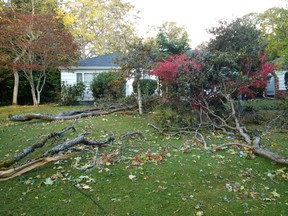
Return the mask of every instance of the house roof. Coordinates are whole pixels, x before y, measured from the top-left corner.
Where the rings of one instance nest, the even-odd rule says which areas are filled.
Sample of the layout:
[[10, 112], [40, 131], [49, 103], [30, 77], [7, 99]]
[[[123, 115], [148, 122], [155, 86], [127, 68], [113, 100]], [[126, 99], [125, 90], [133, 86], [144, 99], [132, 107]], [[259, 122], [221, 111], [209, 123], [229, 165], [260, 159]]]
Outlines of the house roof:
[[104, 67], [118, 67], [118, 66], [115, 62], [117, 57], [121, 56], [120, 55], [119, 53], [110, 53], [112, 54], [107, 54], [90, 58], [84, 59], [79, 61], [79, 65], [77, 66], [82, 66], [87, 67], [91, 66]]

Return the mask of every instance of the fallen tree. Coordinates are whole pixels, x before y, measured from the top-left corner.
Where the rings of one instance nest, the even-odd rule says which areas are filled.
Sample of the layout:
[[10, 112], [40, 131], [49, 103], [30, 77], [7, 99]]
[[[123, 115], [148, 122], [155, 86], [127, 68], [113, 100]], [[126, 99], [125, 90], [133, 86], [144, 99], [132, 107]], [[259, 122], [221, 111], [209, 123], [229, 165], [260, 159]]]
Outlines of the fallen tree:
[[56, 121], [62, 120], [66, 120], [77, 119], [95, 116], [100, 116], [107, 115], [113, 113], [127, 111], [132, 110], [136, 108], [136, 106], [126, 106], [124, 107], [111, 107], [106, 111], [102, 111], [98, 108], [93, 108], [81, 110], [77, 110], [68, 112], [61, 113], [54, 115], [47, 114], [31, 113], [26, 114], [12, 115], [8, 116], [9, 121], [18, 121], [22, 122], [34, 120]]
[[[288, 160], [286, 156], [282, 156], [261, 148], [260, 137], [248, 131], [241, 121], [242, 107], [242, 96], [245, 95], [251, 97], [255, 96], [261, 92], [261, 89], [265, 89], [269, 74], [273, 73], [276, 68], [272, 63], [268, 62], [265, 56], [261, 54], [249, 57], [250, 51], [243, 56], [238, 55], [239, 50], [236, 51], [237, 55], [232, 52], [216, 50], [212, 52], [198, 52], [197, 50], [191, 55], [186, 54], [175, 56], [169, 56], [164, 60], [155, 64], [157, 65], [151, 74], [157, 76], [162, 83], [163, 100], [167, 105], [172, 104], [173, 109], [178, 111], [169, 116], [170, 109], [167, 115], [167, 122], [175, 121], [175, 123], [181, 122], [183, 118], [185, 110], [183, 107], [192, 109], [195, 116], [194, 120], [183, 121], [185, 127], [193, 125], [193, 127], [197, 126], [193, 136], [202, 142], [207, 149], [207, 146], [204, 138], [199, 132], [199, 130], [220, 130], [224, 133], [234, 136], [243, 141], [243, 143], [225, 144], [214, 148], [219, 150], [226, 146], [241, 146], [249, 149], [255, 153], [270, 159], [277, 163], [288, 164]], [[194, 132], [181, 131], [171, 133], [157, 128], [150, 125], [161, 134], [166, 135], [192, 134]], [[236, 47], [232, 46], [231, 50]]]
[[[236, 146], [247, 149], [258, 155], [260, 155], [273, 161], [277, 163], [282, 164], [288, 165], [288, 157], [279, 155], [275, 153], [262, 148], [260, 142], [261, 140], [259, 136], [251, 137], [245, 127], [241, 126], [239, 118], [237, 117], [235, 108], [234, 101], [230, 94], [226, 94], [225, 98], [230, 111], [229, 113], [229, 117], [226, 119], [216, 114], [213, 109], [211, 109], [208, 103], [203, 103], [202, 107], [204, 111], [205, 109], [206, 121], [209, 121], [210, 125], [215, 125], [215, 129], [221, 129], [224, 133], [236, 135], [246, 143], [235, 142], [231, 143], [227, 143], [214, 147], [213, 146], [213, 150], [218, 151], [228, 146]], [[194, 139], [199, 142], [203, 144], [205, 150], [209, 149], [206, 142], [204, 136], [197, 130], [200, 130], [202, 125], [199, 123], [199, 128], [194, 131], [180, 130], [173, 132], [168, 131], [163, 129], [161, 129], [150, 123], [149, 126], [155, 130], [162, 135], [169, 136], [189, 135], [194, 134]]]
[[[83, 151], [83, 148], [73, 148], [77, 145], [84, 146], [88, 146], [98, 148], [109, 145], [116, 139], [120, 140], [124, 139], [128, 139], [135, 136], [139, 136], [143, 139], [144, 135], [141, 131], [136, 131], [122, 134], [117, 137], [113, 134], [109, 135], [104, 139], [99, 140], [95, 141], [91, 140], [88, 140], [86, 136], [89, 133], [84, 133], [80, 135], [73, 139], [68, 140], [59, 144], [44, 152], [41, 156], [17, 165], [13, 167], [12, 166], [33, 152], [37, 149], [41, 148], [45, 145], [47, 141], [52, 139], [61, 137], [63, 133], [69, 130], [75, 131], [75, 127], [67, 127], [60, 131], [52, 133], [48, 135], [40, 141], [33, 145], [26, 148], [20, 153], [14, 157], [4, 161], [0, 163], [0, 181], [4, 181], [15, 177], [51, 162], [61, 160], [75, 155], [75, 153]], [[91, 168], [97, 164], [92, 164], [94, 165], [88, 167]]]

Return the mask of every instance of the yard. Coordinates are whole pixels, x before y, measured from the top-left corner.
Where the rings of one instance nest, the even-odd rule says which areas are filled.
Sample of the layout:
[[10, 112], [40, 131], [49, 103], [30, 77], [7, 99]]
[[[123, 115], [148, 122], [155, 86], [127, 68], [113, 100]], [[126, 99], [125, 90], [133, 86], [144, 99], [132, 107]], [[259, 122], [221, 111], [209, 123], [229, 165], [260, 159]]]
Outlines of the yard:
[[[11, 122], [6, 119], [9, 114], [30, 113], [57, 113], [75, 109], [75, 107], [62, 107], [45, 105], [38, 108], [28, 107], [0, 107], [0, 157], [2, 161], [18, 153], [28, 146], [32, 145], [48, 134], [61, 130], [72, 125], [76, 128], [76, 132], [69, 131], [63, 135], [62, 140], [55, 140], [56, 143], [75, 138], [81, 133], [89, 132], [88, 138], [92, 140], [102, 139], [112, 133], [118, 136], [126, 132], [140, 131], [145, 134], [145, 138], [136, 137], [113, 142], [111, 146], [104, 147], [99, 150], [102, 156], [112, 154], [117, 150], [121, 149], [121, 160], [117, 161], [107, 162], [88, 171], [83, 171], [95, 156], [95, 149], [88, 147], [68, 159], [50, 163], [10, 180], [0, 182], [0, 215], [182, 215], [286, 215], [288, 210], [288, 166], [276, 164], [265, 158], [254, 155], [245, 150], [231, 147], [215, 152], [211, 150], [204, 150], [202, 145], [194, 141], [193, 136], [169, 137], [160, 135], [147, 124], [153, 122], [153, 114], [146, 114], [142, 116], [118, 114], [74, 120], [48, 122], [35, 120], [26, 122]], [[288, 155], [287, 143], [288, 131], [280, 131], [276, 133], [266, 131], [261, 133], [261, 138], [263, 147], [282, 155]], [[227, 136], [217, 132], [204, 131], [207, 143], [209, 147], [223, 143], [237, 141], [237, 137]], [[263, 113], [268, 116], [275, 114], [274, 103], [264, 104], [260, 102], [245, 105]], [[250, 121], [250, 127], [258, 130], [266, 126], [265, 119], [253, 116], [257, 121]], [[32, 153], [37, 156], [45, 150], [40, 149]], [[51, 148], [54, 142], [48, 142], [46, 148]]]

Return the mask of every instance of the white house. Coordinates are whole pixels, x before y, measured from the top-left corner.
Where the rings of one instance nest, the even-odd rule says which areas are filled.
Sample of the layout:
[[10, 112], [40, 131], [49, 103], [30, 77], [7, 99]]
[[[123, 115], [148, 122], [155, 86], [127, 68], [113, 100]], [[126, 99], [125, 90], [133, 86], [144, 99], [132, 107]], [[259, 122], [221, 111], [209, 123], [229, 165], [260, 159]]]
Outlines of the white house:
[[[72, 85], [82, 82], [85, 84], [86, 88], [83, 97], [79, 98], [79, 101], [84, 101], [89, 102], [94, 100], [92, 93], [90, 89], [90, 85], [94, 77], [101, 73], [106, 72], [113, 70], [120, 70], [120, 67], [116, 63], [116, 59], [122, 54], [116, 53], [108, 54], [90, 58], [84, 59], [79, 61], [77, 66], [73, 66], [68, 68], [60, 68], [61, 74], [61, 83]], [[133, 89], [132, 85], [135, 78], [129, 78], [131, 79], [126, 79], [125, 96], [129, 96], [133, 93]], [[151, 76], [146, 74], [143, 78], [148, 79], [152, 79], [156, 80], [156, 76]]]
[[[90, 85], [94, 77], [100, 73], [107, 72], [113, 70], [120, 70], [119, 66], [115, 62], [116, 58], [121, 54], [116, 53], [108, 54], [90, 58], [85, 59], [79, 61], [77, 66], [69, 67], [71, 68], [60, 68], [61, 74], [61, 82], [71, 85], [81, 82], [85, 84], [86, 88], [83, 99], [82, 97], [80, 101], [93, 101], [94, 99], [90, 90]], [[132, 79], [126, 81], [126, 96], [131, 95], [133, 91], [132, 85], [133, 81]]]

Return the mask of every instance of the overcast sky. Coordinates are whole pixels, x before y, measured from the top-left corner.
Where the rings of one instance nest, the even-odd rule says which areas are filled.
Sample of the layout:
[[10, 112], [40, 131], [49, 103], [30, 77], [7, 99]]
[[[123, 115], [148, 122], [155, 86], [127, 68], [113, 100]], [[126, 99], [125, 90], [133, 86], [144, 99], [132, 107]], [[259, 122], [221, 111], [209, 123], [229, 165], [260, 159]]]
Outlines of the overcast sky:
[[123, 0], [134, 5], [136, 10], [140, 12], [139, 15], [140, 19], [137, 26], [141, 36], [145, 38], [147, 36], [146, 32], [154, 26], [160, 26], [165, 21], [174, 21], [180, 26], [185, 26], [191, 41], [190, 43], [193, 49], [202, 42], [209, 40], [209, 35], [206, 30], [217, 25], [217, 21], [224, 19], [231, 20], [252, 12], [262, 12], [270, 8], [277, 6], [282, 6], [286, 5], [285, 0]]

